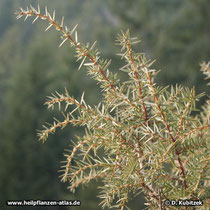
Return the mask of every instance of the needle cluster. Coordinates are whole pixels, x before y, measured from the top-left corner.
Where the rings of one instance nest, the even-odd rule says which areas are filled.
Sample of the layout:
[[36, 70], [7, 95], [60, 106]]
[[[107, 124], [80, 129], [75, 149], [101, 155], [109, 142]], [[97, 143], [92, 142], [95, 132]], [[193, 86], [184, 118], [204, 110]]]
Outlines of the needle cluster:
[[[97, 81], [101, 88], [103, 99], [99, 104], [93, 107], [86, 104], [83, 93], [80, 101], [69, 95], [67, 89], [64, 94], [56, 93], [47, 98], [46, 105], [50, 108], [57, 107], [63, 114], [64, 120], [55, 119], [52, 124], [47, 124], [38, 134], [40, 140], [44, 141], [59, 128], [64, 128], [70, 124], [84, 127], [85, 135], [77, 138], [74, 149], [65, 154], [66, 159], [62, 168], [62, 181], [69, 181], [69, 188], [72, 192], [81, 184], [89, 183], [92, 179], [102, 179], [100, 198], [102, 207], [116, 207], [122, 210], [126, 208], [130, 193], [137, 195], [143, 192], [147, 201], [145, 204], [151, 209], [165, 209], [164, 200], [183, 200], [187, 199], [204, 201], [203, 209], [208, 206], [209, 186], [209, 131], [210, 123], [209, 116], [210, 104], [208, 100], [202, 112], [195, 116], [190, 113], [197, 110], [195, 104], [203, 94], [196, 95], [194, 89], [179, 86], [161, 87], [154, 83], [154, 79], [158, 72], [152, 68], [153, 61], [148, 60], [144, 54], [134, 52], [132, 46], [140, 41], [131, 37], [129, 31], [119, 33], [116, 42], [121, 48], [120, 55], [124, 64], [120, 70], [128, 74], [128, 81], [122, 82], [109, 70], [111, 61], [101, 58], [96, 46], [96, 41], [92, 45], [79, 43], [76, 27], [70, 29], [64, 25], [64, 17], [59, 24], [55, 19], [55, 11], [51, 16], [46, 7], [44, 15], [40, 12], [40, 8], [36, 9], [31, 6], [25, 10], [21, 9], [17, 13], [17, 18], [34, 16], [33, 23], [40, 18], [48, 22], [47, 31], [51, 26], [61, 32], [61, 46], [68, 41], [75, 50], [77, 59], [80, 63], [79, 68], [85, 66], [89, 75]], [[209, 77], [209, 63], [202, 63], [202, 71]]]

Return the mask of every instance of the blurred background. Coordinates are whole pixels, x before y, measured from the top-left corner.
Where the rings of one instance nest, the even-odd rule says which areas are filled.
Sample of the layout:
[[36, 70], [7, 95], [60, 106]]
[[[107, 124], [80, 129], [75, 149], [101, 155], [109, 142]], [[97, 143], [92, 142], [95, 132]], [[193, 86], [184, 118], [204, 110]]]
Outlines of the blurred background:
[[[65, 25], [72, 27], [79, 23], [78, 32], [79, 38], [83, 43], [98, 41], [98, 48], [103, 58], [112, 58], [112, 70], [117, 72], [120, 65], [120, 58], [115, 55], [121, 50], [114, 44], [116, 36], [120, 31], [130, 29], [131, 35], [136, 36], [143, 41], [135, 48], [140, 52], [146, 52], [147, 58], [156, 59], [154, 68], [161, 70], [156, 82], [160, 85], [180, 84], [190, 87], [196, 86], [196, 93], [207, 92], [207, 87], [199, 66], [201, 62], [210, 60], [210, 0], [204, 0], [115, 0], [85, 0], [32, 0], [0, 0], [0, 7], [0, 129], [0, 209], [13, 209], [18, 207], [5, 207], [5, 200], [35, 199], [46, 200], [69, 200], [78, 199], [83, 204], [79, 207], [52, 207], [56, 209], [66, 210], [71, 209], [101, 209], [97, 205], [101, 202], [97, 197], [99, 183], [92, 182], [87, 186], [79, 187], [73, 195], [67, 188], [69, 183], [61, 183], [59, 170], [61, 165], [60, 161], [64, 160], [64, 149], [72, 149], [72, 142], [75, 138], [75, 134], [82, 135], [83, 130], [79, 128], [68, 127], [61, 131], [59, 130], [43, 144], [37, 138], [37, 130], [41, 129], [44, 122], [52, 122], [53, 117], [61, 117], [58, 112], [49, 110], [43, 105], [47, 96], [56, 91], [63, 93], [65, 86], [74, 97], [79, 99], [84, 89], [86, 94], [85, 100], [92, 105], [98, 103], [101, 97], [100, 90], [96, 85], [94, 80], [89, 79], [84, 69], [77, 71], [79, 64], [75, 62], [74, 51], [67, 43], [60, 48], [60, 34], [54, 29], [44, 32], [48, 24], [40, 20], [31, 25], [33, 19], [29, 17], [25, 23], [23, 19], [17, 20], [14, 13], [19, 7], [25, 8], [31, 4], [35, 7], [39, 4], [43, 13], [45, 4], [51, 13], [56, 9], [56, 20], [61, 21], [62, 16], [65, 16]], [[135, 198], [131, 194], [128, 206], [132, 209], [143, 209], [143, 199], [141, 195]], [[51, 207], [19, 207], [23, 209], [53, 209]], [[197, 105], [201, 107], [205, 99], [205, 96]], [[125, 79], [126, 75], [121, 74], [121, 78]]]

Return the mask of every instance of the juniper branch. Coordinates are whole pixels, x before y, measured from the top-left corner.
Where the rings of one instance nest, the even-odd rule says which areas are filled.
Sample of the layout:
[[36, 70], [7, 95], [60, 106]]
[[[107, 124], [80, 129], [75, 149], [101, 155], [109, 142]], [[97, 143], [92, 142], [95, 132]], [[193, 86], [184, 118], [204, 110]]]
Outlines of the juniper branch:
[[[60, 31], [62, 41], [59, 47], [67, 41], [75, 48], [77, 60], [81, 62], [79, 68], [85, 66], [90, 76], [99, 82], [103, 93], [103, 101], [93, 108], [86, 104], [83, 93], [80, 101], [69, 95], [67, 89], [64, 94], [56, 93], [49, 97], [45, 104], [52, 109], [57, 104], [64, 117], [63, 121], [55, 119], [53, 123], [45, 127], [38, 133], [40, 140], [46, 140], [49, 134], [55, 132], [57, 128], [63, 128], [68, 124], [85, 126], [85, 133], [84, 137], [78, 137], [73, 150], [65, 154], [66, 159], [62, 168], [62, 181], [70, 181], [69, 189], [73, 191], [81, 184], [89, 182], [93, 179], [101, 178], [104, 184], [101, 188], [102, 206], [117, 207], [123, 209], [127, 208], [126, 204], [129, 198], [129, 192], [137, 193], [143, 192], [151, 209], [164, 209], [163, 203], [165, 199], [173, 200], [199, 198], [207, 197], [207, 193], [202, 189], [210, 186], [206, 180], [209, 161], [208, 150], [209, 146], [210, 106], [209, 99], [200, 115], [192, 116], [191, 111], [195, 109], [195, 103], [203, 94], [195, 96], [195, 89], [184, 88], [180, 86], [172, 87], [159, 87], [154, 83], [154, 79], [158, 72], [151, 68], [153, 61], [147, 60], [144, 54], [134, 52], [131, 46], [139, 42], [136, 38], [131, 38], [129, 31], [120, 33], [117, 38], [117, 44], [121, 46], [120, 56], [127, 63], [120, 69], [128, 74], [129, 80], [122, 83], [117, 79], [117, 75], [108, 70], [111, 61], [102, 59], [95, 48], [96, 42], [92, 44], [83, 44], [78, 41], [77, 25], [70, 30], [64, 24], [64, 17], [59, 24], [55, 19], [55, 11], [50, 15], [46, 6], [45, 14], [41, 14], [40, 8], [31, 7], [25, 10], [21, 8], [17, 13], [17, 18], [35, 16], [33, 23], [40, 18], [50, 23], [46, 30], [53, 27]], [[210, 78], [209, 63], [201, 63], [201, 68], [207, 79]], [[165, 169], [165, 163], [171, 167], [169, 171]], [[61, 110], [61, 103], [65, 103], [65, 109]], [[209, 204], [204, 199], [204, 208]], [[69, 106], [76, 107], [69, 112]], [[112, 203], [117, 196], [117, 204]], [[70, 164], [74, 158], [75, 165]]]

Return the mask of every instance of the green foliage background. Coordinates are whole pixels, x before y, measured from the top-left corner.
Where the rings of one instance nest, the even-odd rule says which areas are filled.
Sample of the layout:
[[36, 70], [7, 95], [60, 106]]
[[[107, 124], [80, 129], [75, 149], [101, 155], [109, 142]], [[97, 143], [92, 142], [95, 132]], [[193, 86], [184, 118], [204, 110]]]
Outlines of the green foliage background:
[[[188, 0], [184, 1], [178, 0], [159, 1], [135, 0], [108, 1], [96, 0], [64, 0], [60, 1], [52, 0], [33, 1], [27, 0], [0, 0], [0, 7], [0, 113], [1, 117], [0, 126], [0, 207], [6, 208], [5, 201], [19, 199], [66, 199], [70, 200], [77, 199], [81, 200], [82, 206], [78, 209], [98, 209], [97, 184], [93, 183], [87, 188], [81, 188], [73, 195], [66, 188], [67, 186], [58, 179], [60, 163], [63, 159], [63, 149], [67, 148], [76, 133], [82, 133], [80, 129], [70, 128], [55, 134], [43, 145], [37, 141], [36, 129], [40, 129], [42, 124], [51, 118], [52, 112], [46, 110], [44, 104], [46, 96], [55, 91], [61, 92], [65, 86], [75, 98], [80, 97], [83, 90], [90, 94], [86, 96], [86, 100], [90, 105], [100, 100], [100, 93], [94, 82], [89, 79], [83, 71], [77, 71], [78, 65], [75, 61], [74, 55], [68, 45], [58, 48], [60, 41], [58, 34], [54, 31], [44, 33], [47, 24], [40, 22], [33, 25], [27, 20], [26, 24], [21, 21], [16, 21], [14, 11], [20, 7], [26, 8], [31, 3], [34, 7], [39, 3], [42, 9], [46, 4], [50, 11], [56, 10], [58, 18], [65, 16], [65, 24], [72, 26], [79, 23], [79, 39], [92, 42], [98, 39], [98, 45], [103, 57], [112, 58], [112, 67], [117, 70], [119, 66], [119, 59], [114, 54], [118, 50], [114, 44], [115, 37], [119, 30], [130, 28], [132, 34], [142, 39], [142, 51], [147, 53], [148, 57], [157, 59], [155, 68], [163, 70], [158, 80], [162, 85], [180, 83], [186, 86], [195, 86], [197, 92], [207, 91], [202, 75], [199, 71], [199, 64], [204, 60], [208, 61], [210, 53], [210, 29], [207, 25], [210, 21], [210, 2], [206, 0]], [[141, 196], [130, 203], [131, 209], [143, 209], [143, 201]], [[58, 209], [69, 209], [63, 207]], [[35, 207], [32, 209], [41, 209]]]

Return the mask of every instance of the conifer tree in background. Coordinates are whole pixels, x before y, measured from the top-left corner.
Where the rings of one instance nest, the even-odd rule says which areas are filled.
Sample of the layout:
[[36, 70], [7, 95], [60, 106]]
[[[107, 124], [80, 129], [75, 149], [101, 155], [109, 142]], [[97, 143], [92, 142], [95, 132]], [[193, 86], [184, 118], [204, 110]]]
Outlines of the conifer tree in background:
[[[68, 146], [67, 142], [57, 142], [55, 147], [56, 138], [53, 138], [51, 143], [45, 148], [35, 142], [36, 132], [34, 129], [41, 123], [48, 118], [41, 105], [43, 102], [43, 95], [51, 82], [53, 81], [49, 79], [49, 72], [45, 71], [45, 76], [43, 73], [43, 69], [47, 68], [52, 71], [53, 63], [51, 59], [53, 59], [48, 57], [50, 50], [45, 41], [45, 49], [42, 48], [42, 44], [34, 44], [30, 46], [30, 52], [24, 62], [15, 67], [17, 71], [10, 84], [12, 87], [5, 98], [4, 102], [7, 109], [7, 114], [3, 122], [1, 134], [1, 151], [0, 155], [1, 167], [0, 176], [1, 180], [0, 185], [0, 207], [5, 206], [7, 200], [12, 200], [47, 199], [51, 198], [62, 199], [64, 193], [65, 195], [65, 188], [60, 185], [57, 181], [58, 173], [53, 172], [58, 170], [59, 163], [58, 162], [62, 155], [61, 155], [63, 146]], [[32, 207], [35, 209], [40, 209], [40, 207]], [[51, 164], [51, 160], [55, 162], [55, 164]], [[60, 209], [67, 209], [67, 207], [59, 208]], [[43, 167], [43, 165], [47, 166], [49, 167]], [[39, 153], [39, 159], [37, 156]], [[44, 208], [51, 209], [47, 207]]]
[[[151, 209], [165, 209], [166, 200], [177, 200], [182, 199], [201, 200], [203, 204], [202, 209], [209, 207], [208, 199], [210, 190], [208, 178], [209, 166], [209, 116], [210, 104], [207, 100], [202, 112], [195, 116], [190, 115], [192, 111], [197, 111], [195, 104], [203, 94], [196, 96], [195, 89], [184, 88], [178, 85], [169, 87], [160, 87], [153, 82], [158, 72], [152, 68], [153, 62], [146, 59], [144, 54], [134, 52], [132, 46], [138, 43], [138, 39], [130, 37], [129, 31], [121, 33], [117, 38], [117, 44], [121, 46], [122, 70], [128, 74], [128, 81], [120, 82], [117, 75], [110, 71], [110, 61], [102, 59], [95, 47], [95, 42], [91, 44], [82, 44], [78, 37], [76, 27], [70, 29], [64, 25], [64, 21], [56, 22], [55, 13], [50, 14], [46, 7], [43, 15], [39, 9], [32, 8], [24, 10], [17, 11], [17, 18], [33, 16], [35, 21], [39, 19], [46, 20], [49, 24], [46, 30], [53, 26], [60, 32], [62, 40], [60, 47], [67, 41], [75, 48], [77, 58], [80, 62], [79, 69], [86, 66], [89, 75], [97, 81], [101, 88], [103, 99], [98, 105], [92, 107], [86, 104], [83, 93], [80, 100], [71, 96], [67, 90], [63, 94], [57, 93], [51, 95], [46, 102], [49, 108], [54, 108], [57, 104], [59, 110], [63, 112], [64, 120], [56, 120], [51, 124], [45, 125], [43, 130], [38, 133], [40, 140], [44, 141], [59, 128], [63, 128], [70, 124], [85, 127], [85, 136], [77, 136], [74, 149], [66, 154], [66, 160], [62, 169], [62, 181], [69, 181], [69, 188], [72, 192], [81, 184], [85, 184], [94, 179], [99, 179], [103, 182], [99, 196], [102, 200], [101, 207], [117, 207], [125, 210], [131, 192], [137, 195], [143, 192], [147, 201], [145, 204]], [[202, 63], [202, 71], [210, 78], [210, 63]], [[179, 209], [188, 209], [188, 207], [182, 207]], [[170, 205], [169, 209], [176, 209]]]

